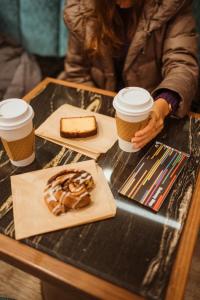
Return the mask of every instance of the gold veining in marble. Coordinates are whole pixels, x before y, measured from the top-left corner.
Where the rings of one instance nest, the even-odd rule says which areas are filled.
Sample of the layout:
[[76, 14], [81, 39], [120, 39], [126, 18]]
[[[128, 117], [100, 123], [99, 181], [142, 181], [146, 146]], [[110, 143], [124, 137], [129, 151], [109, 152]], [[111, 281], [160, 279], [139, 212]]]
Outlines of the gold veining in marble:
[[101, 99], [97, 97], [95, 98], [94, 98], [92, 102], [86, 107], [86, 110], [97, 112], [100, 110], [101, 106]]
[[66, 150], [66, 148], [64, 147], [62, 147], [58, 154], [50, 161], [42, 168], [46, 168], [53, 167], [57, 166], [62, 159], [64, 154]]
[[10, 237], [14, 237], [14, 229], [15, 231], [14, 224], [14, 220], [12, 220], [5, 229], [4, 232], [4, 234], [10, 236]]
[[0, 207], [0, 219], [2, 219], [12, 208], [12, 198], [13, 197], [9, 196], [6, 201], [4, 201], [2, 205]]

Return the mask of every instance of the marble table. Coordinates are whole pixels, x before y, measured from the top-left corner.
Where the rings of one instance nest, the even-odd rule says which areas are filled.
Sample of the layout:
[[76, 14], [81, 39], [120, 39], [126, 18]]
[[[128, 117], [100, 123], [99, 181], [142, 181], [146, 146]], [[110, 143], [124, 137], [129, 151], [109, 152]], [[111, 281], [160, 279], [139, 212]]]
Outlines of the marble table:
[[[200, 120], [198, 115], [191, 115], [182, 119], [168, 118], [165, 128], [157, 138], [161, 142], [190, 154], [190, 158], [157, 215], [156, 214], [119, 195], [117, 190], [126, 177], [130, 174], [134, 167], [151, 145], [136, 153], [125, 153], [119, 149], [117, 143], [105, 154], [99, 157], [98, 164], [102, 167], [117, 203], [117, 213], [115, 218], [45, 234], [25, 239], [19, 242], [14, 239], [14, 228], [10, 180], [11, 175], [89, 159], [85, 156], [40, 138], [36, 138], [36, 161], [28, 167], [18, 168], [11, 165], [0, 143], [0, 258], [60, 288], [70, 288], [79, 290], [79, 295], [76, 299], [160, 299], [176, 300], [182, 299], [199, 226], [200, 212], [200, 201], [199, 192], [200, 180], [198, 176], [200, 156]], [[114, 93], [54, 79], [47, 78], [23, 98], [30, 102], [35, 112], [35, 118], [34, 122], [36, 128], [55, 110], [64, 102], [108, 115], [113, 116], [112, 100]]]

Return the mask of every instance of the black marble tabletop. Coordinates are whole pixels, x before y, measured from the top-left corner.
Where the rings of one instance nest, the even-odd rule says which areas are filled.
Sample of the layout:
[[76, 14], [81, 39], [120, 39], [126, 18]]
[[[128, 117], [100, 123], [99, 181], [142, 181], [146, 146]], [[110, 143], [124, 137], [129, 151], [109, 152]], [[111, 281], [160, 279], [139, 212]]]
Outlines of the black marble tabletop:
[[[104, 155], [99, 156], [98, 163], [102, 168], [110, 186], [117, 204], [117, 213], [115, 218], [41, 235], [26, 239], [21, 242], [40, 250], [63, 261], [89, 272], [135, 293], [151, 299], [163, 299], [176, 253], [180, 237], [188, 212], [198, 172], [200, 156], [200, 120], [187, 117], [180, 120], [173, 118], [167, 119], [165, 128], [157, 139], [166, 144], [190, 154], [190, 158], [158, 213], [156, 214], [142, 207], [118, 194], [118, 189], [151, 145], [136, 153], [125, 153], [119, 149], [117, 143]], [[18, 168], [11, 165], [0, 143], [0, 232], [14, 239], [14, 228], [11, 193], [10, 176], [12, 175], [88, 159], [88, 157], [36, 137], [36, 161], [27, 167]], [[112, 98], [98, 94], [53, 83], [49, 83], [46, 88], [30, 102], [35, 112], [35, 118], [34, 122], [36, 128], [55, 110], [64, 103], [70, 104], [82, 107], [108, 115], [113, 116]]]

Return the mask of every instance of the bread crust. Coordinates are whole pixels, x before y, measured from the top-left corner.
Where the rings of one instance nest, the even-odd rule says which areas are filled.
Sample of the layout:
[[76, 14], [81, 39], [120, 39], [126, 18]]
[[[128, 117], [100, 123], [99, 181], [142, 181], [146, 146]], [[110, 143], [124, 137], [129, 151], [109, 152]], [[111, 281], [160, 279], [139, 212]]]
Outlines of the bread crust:
[[[60, 121], [60, 133], [61, 137], [68, 138], [84, 138], [93, 136], [97, 134], [97, 124], [95, 116], [86, 116], [82, 117], [77, 117], [61, 118]], [[95, 128], [92, 129], [88, 131], [82, 132], [73, 132], [67, 131], [69, 132], [64, 131], [62, 127], [63, 120], [67, 119], [69, 120], [70, 118], [72, 122], [74, 118], [75, 119], [82, 119], [87, 118], [89, 117], [94, 119]]]

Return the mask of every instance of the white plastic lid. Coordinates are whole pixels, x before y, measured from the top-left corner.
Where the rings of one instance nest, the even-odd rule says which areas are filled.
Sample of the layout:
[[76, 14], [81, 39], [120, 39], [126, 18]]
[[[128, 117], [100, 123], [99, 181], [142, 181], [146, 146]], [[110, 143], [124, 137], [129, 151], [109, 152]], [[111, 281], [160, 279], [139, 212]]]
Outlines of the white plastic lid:
[[14, 99], [3, 100], [5, 101], [0, 102], [0, 129], [5, 130], [15, 129], [22, 126], [24, 123], [33, 118], [34, 114], [32, 107], [22, 99], [12, 98]]
[[153, 100], [149, 92], [146, 90], [142, 88], [138, 87], [128, 87], [119, 91], [119, 93], [115, 96], [113, 101], [113, 105], [116, 110], [117, 111], [123, 114], [132, 116], [136, 116], [150, 112], [152, 108], [153, 104]]

